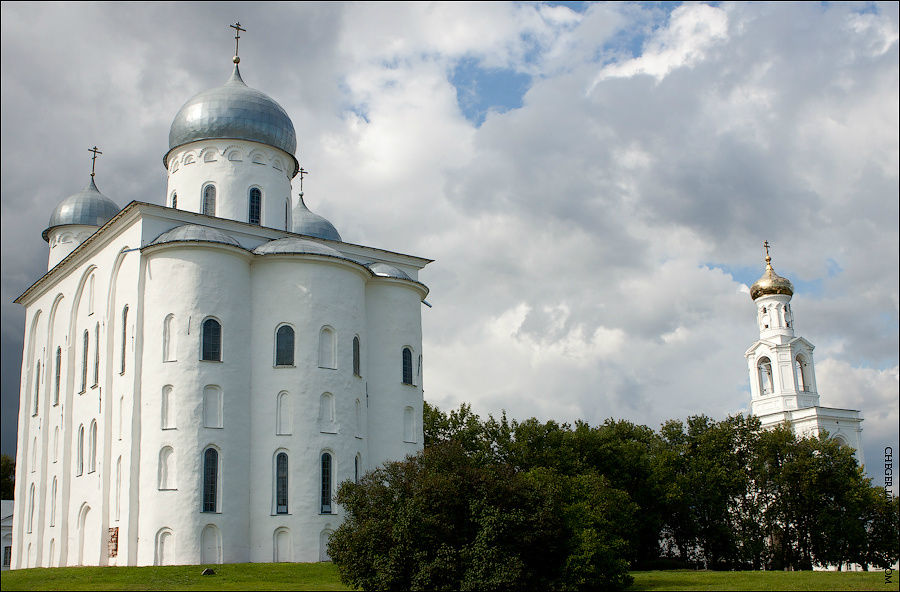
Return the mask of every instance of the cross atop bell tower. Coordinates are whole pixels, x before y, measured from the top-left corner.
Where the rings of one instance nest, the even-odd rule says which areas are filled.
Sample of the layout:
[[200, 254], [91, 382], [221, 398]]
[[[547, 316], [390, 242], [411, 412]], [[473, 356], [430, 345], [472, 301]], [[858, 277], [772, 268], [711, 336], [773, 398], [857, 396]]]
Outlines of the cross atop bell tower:
[[235, 51], [233, 61], [236, 65], [240, 62], [239, 53], [238, 55], [239, 46], [240, 32], [246, 32], [246, 29], [242, 28], [240, 23], [236, 22], [228, 27], [235, 29]]

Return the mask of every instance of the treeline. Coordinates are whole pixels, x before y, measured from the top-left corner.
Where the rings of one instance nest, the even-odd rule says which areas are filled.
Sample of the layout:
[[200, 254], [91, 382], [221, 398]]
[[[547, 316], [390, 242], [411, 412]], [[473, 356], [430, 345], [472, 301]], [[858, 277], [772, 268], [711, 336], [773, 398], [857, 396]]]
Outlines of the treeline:
[[345, 508], [346, 521], [333, 535], [328, 548], [346, 583], [366, 589], [465, 589], [538, 587], [557, 590], [622, 589], [631, 582], [628, 570], [685, 567], [716, 569], [811, 569], [814, 564], [889, 567], [898, 557], [898, 498], [889, 499], [865, 478], [850, 449], [829, 438], [798, 438], [786, 427], [763, 431], [756, 417], [734, 416], [718, 422], [704, 416], [666, 422], [658, 431], [629, 422], [609, 420], [598, 426], [500, 418], [481, 419], [466, 405], [447, 413], [426, 403], [424, 416], [425, 450], [417, 456], [387, 465], [341, 487], [336, 500]]

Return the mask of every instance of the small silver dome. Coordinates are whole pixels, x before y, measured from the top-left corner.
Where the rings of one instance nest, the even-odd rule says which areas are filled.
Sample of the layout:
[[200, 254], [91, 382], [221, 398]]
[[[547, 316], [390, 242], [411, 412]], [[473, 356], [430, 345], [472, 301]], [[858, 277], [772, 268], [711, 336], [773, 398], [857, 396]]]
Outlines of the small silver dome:
[[[240, 75], [239, 69], [236, 64], [230, 79], [222, 86], [201, 92], [186, 102], [177, 113], [171, 125], [169, 136], [169, 152], [182, 145], [199, 140], [212, 139], [234, 139], [254, 141], [281, 149], [294, 158], [295, 166], [294, 176], [300, 167], [294, 155], [297, 145], [294, 127], [289, 117], [281, 106], [265, 94], [246, 85]], [[167, 153], [163, 163], [167, 166]]]
[[92, 176], [90, 183], [79, 192], [68, 197], [57, 205], [50, 217], [48, 226], [42, 233], [43, 239], [49, 242], [49, 231], [56, 227], [66, 225], [73, 225], [102, 226], [116, 215], [121, 210], [111, 199], [100, 193]]
[[293, 231], [296, 233], [319, 238], [341, 242], [342, 240], [340, 235], [332, 223], [325, 218], [309, 210], [304, 201], [302, 191], [299, 196], [299, 204], [294, 208], [293, 217]]
[[365, 265], [370, 269], [374, 275], [381, 277], [388, 277], [413, 281], [411, 277], [403, 271], [396, 267], [385, 263], [374, 262]]
[[258, 255], [279, 254], [305, 254], [322, 255], [341, 258], [345, 258], [339, 252], [332, 248], [314, 241], [293, 237], [288, 237], [280, 239], [272, 240], [256, 248], [253, 252]]
[[175, 242], [206, 242], [226, 244], [232, 246], [241, 247], [237, 240], [216, 229], [206, 226], [189, 224], [180, 226], [165, 232], [158, 236], [149, 246]]

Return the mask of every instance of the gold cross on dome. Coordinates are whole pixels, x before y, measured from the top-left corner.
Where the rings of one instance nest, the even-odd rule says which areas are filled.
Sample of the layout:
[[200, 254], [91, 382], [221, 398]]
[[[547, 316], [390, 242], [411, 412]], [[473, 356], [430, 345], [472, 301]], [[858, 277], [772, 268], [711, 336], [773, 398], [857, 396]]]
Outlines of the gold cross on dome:
[[770, 264], [771, 259], [769, 251], [770, 245], [766, 239], [764, 242], [764, 247], [766, 252], [766, 256], [765, 259], [767, 264]]
[[98, 149], [96, 145], [92, 148], [87, 150], [93, 153], [92, 160], [92, 168], [91, 177], [95, 177], [95, 165], [96, 159], [98, 154], [102, 154], [102, 152]]
[[247, 29], [242, 28], [240, 23], [236, 22], [235, 24], [229, 25], [229, 27], [235, 29], [235, 59], [238, 55], [238, 49], [240, 34], [240, 32], [245, 32]]

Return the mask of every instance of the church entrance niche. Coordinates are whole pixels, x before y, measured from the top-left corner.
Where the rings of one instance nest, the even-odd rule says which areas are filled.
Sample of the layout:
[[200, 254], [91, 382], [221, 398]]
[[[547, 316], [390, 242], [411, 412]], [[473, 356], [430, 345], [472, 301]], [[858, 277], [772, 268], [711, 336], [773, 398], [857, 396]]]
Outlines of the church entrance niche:
[[163, 528], [157, 533], [156, 550], [156, 555], [154, 565], [171, 565], [175, 564], [174, 559], [175, 552], [174, 545], [174, 536], [171, 530], [167, 528]]
[[287, 528], [277, 528], [274, 534], [274, 562], [292, 562], [292, 544], [290, 532]]
[[321, 532], [320, 537], [320, 547], [319, 560], [320, 562], [331, 561], [331, 557], [328, 553], [327, 546], [331, 535], [333, 531], [326, 529]]
[[89, 505], [84, 504], [79, 514], [78, 525], [78, 542], [77, 553], [78, 565], [99, 565], [100, 555], [100, 530], [96, 513], [92, 513]]
[[220, 531], [215, 525], [209, 524], [203, 529], [201, 539], [201, 564], [218, 564], [222, 563], [222, 543]]

